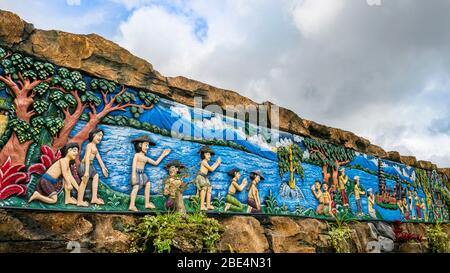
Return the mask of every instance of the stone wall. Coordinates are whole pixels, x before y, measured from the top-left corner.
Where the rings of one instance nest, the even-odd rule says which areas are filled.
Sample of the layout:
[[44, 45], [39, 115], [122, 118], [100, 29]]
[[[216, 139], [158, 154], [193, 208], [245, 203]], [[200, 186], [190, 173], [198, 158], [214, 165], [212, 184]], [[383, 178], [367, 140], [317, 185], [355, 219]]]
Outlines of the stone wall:
[[[70, 246], [69, 242], [79, 242], [82, 252], [127, 252], [129, 245], [129, 235], [124, 232], [124, 226], [135, 223], [141, 216], [135, 215], [78, 213], [63, 213], [9, 210], [0, 210], [0, 253], [11, 252], [69, 252], [73, 250]], [[225, 229], [218, 247], [222, 252], [257, 253], [322, 253], [333, 252], [328, 233], [328, 222], [316, 219], [280, 217], [266, 217], [258, 218], [247, 216], [216, 216]], [[419, 243], [396, 244], [394, 234], [391, 225], [381, 222], [356, 222], [348, 224], [352, 231], [350, 246], [352, 252], [362, 253], [369, 252], [416, 252], [423, 253], [429, 251], [426, 241]], [[403, 231], [426, 236], [426, 224], [400, 224]], [[450, 225], [446, 224], [445, 229], [450, 236]]]

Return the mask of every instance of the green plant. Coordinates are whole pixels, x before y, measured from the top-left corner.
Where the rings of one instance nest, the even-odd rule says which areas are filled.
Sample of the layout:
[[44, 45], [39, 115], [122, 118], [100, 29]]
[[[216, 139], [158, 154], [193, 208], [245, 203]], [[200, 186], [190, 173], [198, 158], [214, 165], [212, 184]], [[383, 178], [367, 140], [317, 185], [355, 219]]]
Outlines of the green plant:
[[280, 212], [280, 207], [279, 209], [278, 203], [276, 200], [275, 196], [273, 194], [271, 189], [269, 192], [269, 194], [265, 202], [266, 202], [266, 212], [270, 214], [276, 214]]
[[113, 196], [108, 197], [108, 202], [106, 203], [112, 207], [116, 207], [120, 205], [121, 203], [121, 198], [115, 194], [113, 194]]
[[216, 196], [218, 197], [215, 197], [213, 201], [213, 205], [216, 209], [217, 210], [219, 211], [223, 211], [226, 204], [225, 203], [225, 199], [220, 193]]
[[329, 229], [328, 233], [330, 237], [331, 243], [337, 254], [338, 253], [350, 253], [350, 245], [348, 240], [351, 238], [351, 229], [346, 225], [347, 218], [346, 214], [337, 213], [335, 216], [336, 223], [329, 225]]
[[188, 214], [184, 217], [178, 213], [167, 213], [154, 216], [145, 215], [137, 225], [128, 225], [125, 230], [131, 234], [131, 241], [130, 252], [139, 253], [148, 252], [152, 250], [157, 253], [172, 252], [174, 247], [178, 250], [184, 252], [217, 252], [217, 244], [221, 237], [223, 229], [216, 219], [209, 218], [203, 213]]
[[199, 196], [198, 195], [194, 195], [189, 198], [191, 208], [192, 208], [194, 212], [199, 212], [200, 210]]
[[289, 214], [290, 210], [289, 212], [289, 209], [285, 203], [283, 203], [280, 209], [280, 212], [283, 214]]
[[443, 231], [442, 226], [440, 221], [439, 220], [436, 224], [431, 227], [427, 227], [427, 236], [428, 244], [430, 248], [433, 253], [448, 253], [449, 251], [449, 241], [447, 233]]

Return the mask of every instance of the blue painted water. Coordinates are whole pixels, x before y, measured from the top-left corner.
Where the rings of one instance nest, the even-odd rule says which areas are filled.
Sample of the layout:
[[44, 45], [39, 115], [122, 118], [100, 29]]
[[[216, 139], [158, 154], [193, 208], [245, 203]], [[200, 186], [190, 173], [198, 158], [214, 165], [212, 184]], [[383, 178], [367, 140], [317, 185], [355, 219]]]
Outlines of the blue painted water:
[[[94, 164], [99, 172], [102, 181], [115, 190], [127, 194], [131, 193], [130, 178], [132, 161], [134, 150], [131, 140], [141, 135], [146, 134], [156, 141], [157, 145], [149, 149], [148, 156], [156, 160], [165, 148], [171, 148], [171, 153], [157, 166], [147, 165], [145, 171], [151, 182], [151, 195], [161, 194], [163, 189], [163, 180], [167, 173], [164, 168], [165, 164], [172, 160], [177, 159], [189, 168], [190, 177], [186, 178], [185, 182], [193, 181], [198, 170], [200, 159], [198, 152], [201, 144], [155, 134], [145, 131], [131, 128], [105, 125], [98, 125], [105, 133], [103, 141], [97, 146], [105, 164], [109, 170], [109, 178], [104, 178], [96, 160]], [[278, 172], [278, 162], [253, 154], [232, 149], [228, 147], [212, 146], [216, 154], [209, 163], [213, 164], [219, 155], [222, 159], [222, 164], [209, 176], [213, 190], [213, 198], [218, 195], [226, 196], [230, 180], [226, 172], [235, 167], [242, 169], [242, 177], [248, 177], [251, 171], [260, 170], [266, 178], [258, 186], [262, 203], [266, 199], [271, 190], [279, 205], [286, 204], [290, 211], [294, 211], [297, 206], [315, 209], [318, 203], [311, 191], [311, 187], [317, 179], [322, 181], [322, 171], [321, 167], [305, 163], [302, 164], [306, 180], [297, 179], [297, 185], [302, 191], [304, 198], [289, 199], [280, 195], [280, 187], [288, 178], [287, 174], [281, 181]], [[360, 176], [361, 184], [365, 190], [372, 188], [375, 194], [378, 188], [378, 177], [357, 169], [347, 168], [346, 173], [349, 177]], [[403, 219], [399, 210], [386, 210], [375, 205], [374, 208], [382, 215], [385, 220]], [[248, 193], [247, 189], [235, 195], [242, 203], [246, 204]], [[347, 193], [352, 211], [357, 212], [355, 199], [353, 194]], [[196, 193], [196, 187], [190, 183], [184, 195], [192, 195]], [[367, 214], [367, 196], [362, 196], [362, 202], [363, 212]], [[85, 122], [79, 122], [74, 129], [72, 136], [84, 126]], [[387, 180], [387, 186], [392, 189], [395, 185], [395, 181]], [[424, 197], [423, 192], [419, 191], [419, 197]]]

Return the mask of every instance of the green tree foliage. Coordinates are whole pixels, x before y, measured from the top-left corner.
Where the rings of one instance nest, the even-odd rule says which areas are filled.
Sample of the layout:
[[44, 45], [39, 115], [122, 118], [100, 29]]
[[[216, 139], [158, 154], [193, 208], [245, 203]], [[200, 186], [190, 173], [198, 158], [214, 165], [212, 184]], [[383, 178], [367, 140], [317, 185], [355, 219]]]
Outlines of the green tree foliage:
[[349, 161], [353, 160], [356, 155], [354, 150], [332, 144], [319, 141], [313, 139], [305, 138], [304, 143], [308, 150], [310, 155], [309, 161], [320, 166], [330, 166], [336, 169], [336, 162], [342, 162]]
[[295, 179], [294, 174], [299, 175], [303, 181], [304, 177], [304, 172], [301, 164], [303, 157], [303, 152], [297, 144], [292, 144], [287, 147], [279, 147], [277, 151], [279, 174], [282, 179], [285, 173], [290, 173], [289, 185], [293, 190], [295, 187]]

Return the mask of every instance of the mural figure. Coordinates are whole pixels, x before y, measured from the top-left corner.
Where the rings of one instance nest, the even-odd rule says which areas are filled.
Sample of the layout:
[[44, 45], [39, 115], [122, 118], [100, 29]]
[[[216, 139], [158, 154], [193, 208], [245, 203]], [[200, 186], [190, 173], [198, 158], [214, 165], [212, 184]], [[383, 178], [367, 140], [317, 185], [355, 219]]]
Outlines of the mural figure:
[[136, 198], [139, 190], [144, 188], [145, 209], [154, 209], [155, 205], [150, 201], [150, 182], [147, 176], [144, 171], [144, 168], [147, 163], [157, 166], [163, 159], [165, 157], [170, 153], [171, 149], [165, 149], [156, 161], [146, 156], [148, 150], [150, 145], [155, 147], [156, 143], [147, 135], [144, 135], [130, 141], [133, 143], [135, 149], [135, 153], [132, 164], [132, 170], [131, 179], [132, 191], [130, 196], [130, 200], [129, 211], [139, 211], [135, 205]]
[[167, 199], [165, 204], [166, 208], [170, 210], [174, 210], [184, 215], [186, 214], [186, 209], [184, 204], [183, 193], [187, 186], [187, 184], [182, 181], [183, 176], [182, 175], [182, 171], [186, 169], [186, 166], [182, 164], [177, 160], [174, 160], [166, 164], [165, 168], [168, 172], [168, 177], [165, 178], [164, 183], [164, 195]]
[[78, 189], [78, 185], [71, 173], [70, 165], [75, 163], [75, 159], [77, 158], [79, 150], [78, 144], [74, 143], [67, 143], [61, 150], [62, 158], [56, 161], [41, 177], [37, 183], [36, 188], [34, 192], [29, 199], [28, 203], [37, 200], [49, 204], [55, 204], [58, 200], [58, 194], [61, 190], [64, 183], [65, 203], [68, 204], [77, 204], [76, 200], [69, 195], [72, 188]]
[[243, 210], [244, 206], [234, 195], [238, 190], [239, 192], [243, 191], [247, 184], [248, 183], [246, 178], [243, 179], [241, 184], [238, 183], [241, 175], [240, 171], [241, 170], [237, 168], [233, 168], [228, 172], [228, 176], [232, 178], [230, 184], [226, 198], [226, 204], [224, 209], [224, 213], [225, 212], [229, 210], [239, 212]]
[[[448, 178], [437, 170], [426, 170], [355, 151], [344, 146], [283, 131], [277, 131], [234, 120], [243, 130], [232, 128], [225, 116], [201, 109], [197, 109], [169, 99], [162, 99], [148, 90], [126, 87], [117, 82], [98, 78], [27, 56], [10, 48], [0, 47], [0, 208], [15, 208], [90, 211], [135, 211], [139, 209], [174, 210], [183, 214], [195, 210], [193, 206], [184, 206], [184, 195], [198, 195], [200, 210], [232, 211], [304, 216], [308, 217], [331, 218], [338, 209], [352, 220], [373, 219], [392, 221], [398, 220], [449, 221], [450, 193], [448, 189]], [[157, 145], [150, 137], [159, 138], [167, 147], [157, 159], [146, 155], [150, 146]], [[223, 140], [205, 133], [200, 140], [190, 133], [205, 130], [204, 132], [233, 133], [240, 138]], [[179, 117], [194, 130], [188, 133], [183, 129], [176, 138], [171, 131], [177, 121], [175, 117]], [[175, 160], [167, 164], [160, 164], [172, 149], [183, 153], [183, 164]], [[221, 160], [239, 162], [240, 169], [229, 167], [228, 175], [220, 169]], [[195, 172], [192, 183], [197, 187], [187, 187], [187, 166], [193, 166]], [[131, 141], [135, 152], [128, 155], [128, 149], [120, 150], [115, 147], [130, 145], [130, 135], [141, 136]], [[147, 162], [155, 166], [151, 183], [144, 171]], [[199, 146], [198, 142], [219, 147], [221, 157], [211, 160], [215, 153], [209, 146]], [[217, 198], [212, 206], [212, 187], [209, 175], [217, 172], [213, 182]], [[248, 187], [248, 203], [239, 201], [238, 195]], [[357, 210], [349, 210], [349, 199], [354, 193]], [[192, 113], [197, 110], [202, 112], [202, 122], [192, 118]], [[251, 179], [243, 179], [245, 168], [260, 171], [249, 174]], [[366, 213], [361, 204], [363, 195], [367, 196], [368, 209]], [[319, 136], [328, 132], [319, 128], [313, 135]], [[151, 197], [151, 185], [160, 195]], [[304, 189], [313, 191], [308, 196], [303, 195]], [[265, 179], [267, 185], [259, 187], [259, 182]], [[82, 144], [88, 140], [82, 154]], [[138, 196], [141, 189], [144, 198]], [[261, 198], [266, 206], [262, 209]]]
[[416, 210], [417, 220], [422, 220], [421, 211], [421, 204], [418, 196], [417, 191], [414, 191], [414, 198], [415, 206]]
[[342, 201], [342, 205], [345, 207], [347, 207], [349, 206], [348, 199], [346, 193], [346, 185], [348, 182], [348, 177], [345, 173], [345, 168], [341, 168], [340, 171], [339, 181], [338, 188], [341, 194]]
[[99, 152], [97, 146], [101, 141], [103, 137], [104, 133], [101, 129], [93, 129], [89, 134], [89, 142], [86, 146], [84, 156], [81, 162], [78, 170], [78, 174], [81, 178], [81, 182], [79, 186], [77, 201], [77, 205], [86, 207], [90, 204], [83, 200], [85, 191], [88, 184], [90, 181], [92, 184], [92, 191], [91, 204], [104, 205], [104, 200], [98, 197], [98, 191], [99, 175], [95, 169], [93, 163], [96, 158], [101, 168], [102, 172], [105, 177], [108, 177], [108, 170], [103, 162]]
[[199, 151], [201, 159], [200, 168], [196, 178], [194, 182], [200, 195], [200, 210], [205, 211], [215, 209], [211, 204], [211, 195], [212, 187], [210, 182], [208, 178], [208, 172], [214, 172], [221, 163], [221, 158], [219, 157], [213, 165], [209, 165], [209, 160], [210, 162], [212, 156], [215, 155], [214, 151], [208, 146], [203, 146]]
[[408, 190], [407, 192], [408, 202], [408, 211], [410, 212], [410, 216], [412, 220], [415, 220], [416, 218], [415, 214], [414, 216], [413, 201], [412, 194], [412, 190]]
[[316, 213], [320, 215], [331, 216], [333, 216], [330, 193], [328, 191], [328, 184], [323, 182], [322, 186], [323, 192], [321, 189], [321, 185], [319, 180], [316, 180], [314, 185], [312, 185], [311, 189], [314, 195], [319, 202], [319, 203], [316, 209]]
[[402, 204], [403, 210], [404, 219], [406, 220], [410, 220], [410, 215], [408, 207], [408, 204], [406, 200], [406, 196], [403, 200]]
[[375, 197], [373, 193], [371, 188], [370, 187], [367, 191], [368, 195], [368, 213], [372, 218], [376, 218], [376, 213], [374, 208], [373, 207], [373, 206], [375, 202]]
[[360, 189], [360, 178], [359, 176], [355, 176], [354, 179], [355, 183], [354, 188], [354, 192], [357, 208], [357, 214], [359, 217], [363, 215], [361, 201], [361, 195], [365, 195], [365, 192]]
[[336, 184], [332, 184], [330, 188], [329, 189], [330, 198], [331, 202], [331, 207], [334, 208], [335, 208], [335, 197], [336, 191], [337, 189]]
[[423, 212], [424, 217], [424, 221], [427, 222], [428, 222], [429, 218], [428, 220], [428, 214], [426, 205], [425, 200], [426, 199], [422, 198], [422, 202], [421, 205], [420, 205]]
[[395, 188], [395, 196], [397, 205], [400, 209], [401, 206], [401, 204], [403, 197], [403, 188], [401, 182], [400, 176], [397, 176], [397, 178]]
[[251, 184], [250, 185], [248, 195], [248, 205], [247, 212], [252, 213], [260, 213], [262, 212], [261, 207], [261, 203], [259, 193], [257, 186], [261, 180], [265, 180], [264, 176], [262, 175], [260, 171], [255, 171], [250, 173]]

